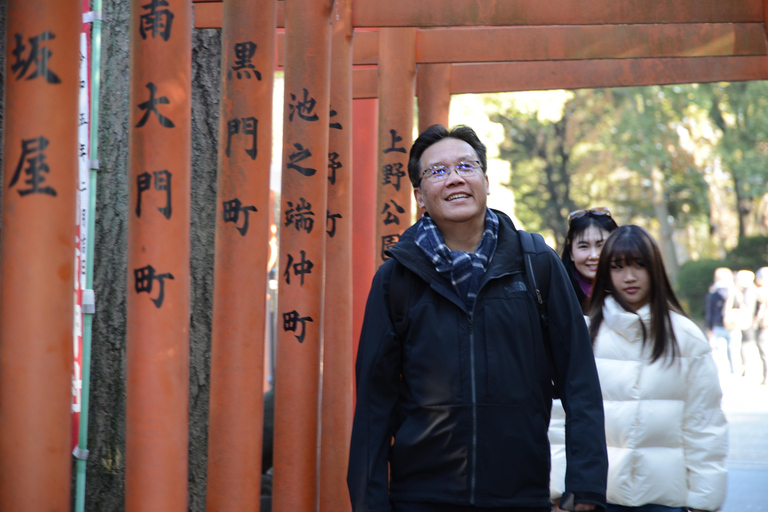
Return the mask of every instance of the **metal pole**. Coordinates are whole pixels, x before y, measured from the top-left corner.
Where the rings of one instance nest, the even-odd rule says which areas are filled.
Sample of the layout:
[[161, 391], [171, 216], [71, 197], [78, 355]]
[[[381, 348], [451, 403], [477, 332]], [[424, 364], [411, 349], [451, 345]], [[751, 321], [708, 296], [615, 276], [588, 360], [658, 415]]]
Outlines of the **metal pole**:
[[346, 479], [352, 418], [352, 206], [352, 49], [351, 1], [342, 0], [335, 3], [333, 15], [331, 73], [333, 86], [330, 99], [331, 109], [328, 169], [328, 218], [326, 224], [326, 275], [324, 325], [323, 369], [322, 402], [320, 481], [319, 512], [343, 512], [351, 509]]
[[81, 1], [8, 0], [7, 4], [4, 142], [4, 163], [2, 189], [3, 212], [0, 233], [0, 511], [67, 511], [70, 506], [71, 476], [71, 376], [73, 359], [74, 277], [74, 251], [78, 166], [77, 153], [80, 37], [82, 20]]
[[272, 135], [272, 94], [275, 63], [276, 0], [224, 0], [222, 39], [221, 95], [219, 129], [216, 242], [214, 272], [214, 287], [206, 508], [208, 512], [259, 510], [262, 449], [264, 346], [267, 285], [267, 262], [269, 255], [270, 174]]
[[319, 427], [323, 316], [327, 198], [331, 20], [333, 0], [294, 0], [285, 4], [286, 48], [284, 124], [279, 263], [277, 367], [275, 385], [275, 414], [273, 508], [275, 512], [314, 512], [318, 505]]
[[[95, 14], [92, 24], [91, 39], [91, 94], [89, 158], [92, 164], [89, 175], [88, 238], [87, 242], [86, 279], [86, 289], [93, 299], [94, 240], [96, 203], [98, 148], [100, 77], [101, 43], [101, 18], [102, 0], [93, 0], [92, 9]], [[88, 451], [88, 431], [91, 349], [93, 317], [95, 310], [93, 301], [88, 301], [94, 306], [84, 305], [81, 407], [78, 442], [78, 455], [76, 467], [75, 512], [83, 512], [85, 505], [86, 463]]]
[[126, 446], [125, 508], [127, 512], [186, 512], [188, 465], [190, 189], [191, 127], [191, 51], [192, 5], [190, 0], [170, 0], [160, 3], [132, 0], [131, 5], [131, 66], [129, 133], [129, 195], [128, 248]]

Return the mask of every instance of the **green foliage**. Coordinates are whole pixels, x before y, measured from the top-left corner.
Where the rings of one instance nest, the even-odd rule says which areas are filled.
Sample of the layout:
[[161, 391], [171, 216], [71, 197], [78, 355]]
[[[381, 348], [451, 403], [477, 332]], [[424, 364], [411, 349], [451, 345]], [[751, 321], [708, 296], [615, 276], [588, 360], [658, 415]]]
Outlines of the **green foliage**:
[[693, 318], [700, 319], [704, 317], [704, 302], [707, 291], [712, 282], [715, 269], [719, 267], [729, 266], [725, 261], [708, 259], [702, 259], [700, 260], [689, 260], [680, 267], [677, 277], [676, 294], [688, 314]]
[[765, 171], [765, 163], [768, 156], [768, 82], [763, 81], [702, 84], [700, 98], [702, 102], [706, 101], [709, 117], [722, 134], [715, 147], [716, 152], [720, 157], [723, 169], [730, 174], [737, 203], [735, 209], [739, 217], [739, 237], [750, 235], [748, 217], [754, 214], [761, 199], [768, 190], [768, 175]]
[[[611, 119], [612, 102], [605, 99], [611, 92], [604, 90], [580, 90], [574, 92], [569, 100], [565, 102], [561, 117], [555, 120], [542, 117], [538, 111], [521, 107], [513, 101], [497, 105], [498, 109], [489, 115], [490, 120], [501, 125], [504, 129], [505, 139], [499, 146], [500, 157], [510, 162], [512, 171], [510, 181], [507, 185], [514, 193], [516, 202], [516, 215], [528, 229], [550, 233], [559, 241], [564, 238], [567, 227], [566, 217], [569, 212], [581, 207], [593, 206], [591, 191], [594, 175], [598, 174], [605, 161], [601, 156], [610, 154], [603, 145], [601, 135], [608, 127], [602, 125]], [[578, 176], [576, 183], [571, 180]]]
[[768, 236], [741, 237], [738, 245], [728, 253], [727, 258], [730, 268], [737, 270], [745, 269], [754, 271], [761, 267], [768, 266]]

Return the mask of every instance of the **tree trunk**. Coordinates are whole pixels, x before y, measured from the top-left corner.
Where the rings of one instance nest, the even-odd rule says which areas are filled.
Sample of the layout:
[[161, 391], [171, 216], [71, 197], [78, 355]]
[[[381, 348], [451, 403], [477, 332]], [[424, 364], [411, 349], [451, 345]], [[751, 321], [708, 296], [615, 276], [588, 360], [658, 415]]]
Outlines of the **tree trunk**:
[[679, 267], [674, 244], [672, 227], [669, 222], [669, 212], [666, 201], [664, 191], [665, 186], [663, 173], [658, 168], [654, 167], [651, 172], [652, 187], [651, 192], [651, 200], [655, 214], [660, 226], [660, 238], [659, 243], [664, 260], [667, 273], [669, 278], [673, 285], [676, 282], [677, 274]]

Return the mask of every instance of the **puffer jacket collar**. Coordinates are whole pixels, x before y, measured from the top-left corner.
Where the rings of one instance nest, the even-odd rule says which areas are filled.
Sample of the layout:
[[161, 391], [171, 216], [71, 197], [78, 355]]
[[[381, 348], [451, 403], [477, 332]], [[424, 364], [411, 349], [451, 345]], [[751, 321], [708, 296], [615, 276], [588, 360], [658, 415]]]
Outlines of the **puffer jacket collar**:
[[646, 332], [650, 332], [650, 305], [647, 304], [640, 308], [636, 313], [627, 311], [612, 297], [608, 296], [605, 301], [602, 309], [605, 324], [628, 341], [632, 343], [642, 341], [643, 337], [641, 321], [645, 324]]

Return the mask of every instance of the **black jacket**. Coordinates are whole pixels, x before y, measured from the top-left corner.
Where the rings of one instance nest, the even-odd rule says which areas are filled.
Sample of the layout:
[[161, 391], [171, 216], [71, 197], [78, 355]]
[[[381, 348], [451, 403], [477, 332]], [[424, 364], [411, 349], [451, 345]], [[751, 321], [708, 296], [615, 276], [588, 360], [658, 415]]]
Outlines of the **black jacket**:
[[[348, 481], [354, 512], [391, 512], [390, 501], [414, 501], [488, 507], [549, 507], [550, 452], [547, 434], [552, 398], [552, 377], [543, 342], [536, 304], [526, 286], [522, 253], [514, 225], [507, 215], [497, 211], [500, 223], [497, 248], [485, 274], [473, 311], [468, 311], [448, 280], [440, 275], [413, 241], [417, 226], [409, 228], [389, 253], [391, 257], [376, 273], [368, 299], [357, 358], [357, 402], [352, 433]], [[577, 500], [604, 505], [607, 469], [602, 398], [590, 341], [582, 312], [564, 268], [554, 251], [549, 250], [551, 272], [548, 307], [554, 367], [560, 377], [559, 393], [567, 413], [568, 461], [565, 493], [576, 493]], [[389, 285], [393, 269], [399, 263], [418, 275], [409, 299], [409, 327], [404, 341], [397, 338], [389, 314]], [[387, 461], [391, 466], [391, 481], [388, 486]]]
[[705, 314], [706, 326], [709, 331], [716, 327], [722, 328], [724, 325], [723, 320], [724, 306], [727, 300], [729, 293], [729, 289], [722, 287], [716, 287], [713, 285], [708, 292], [705, 298]]

